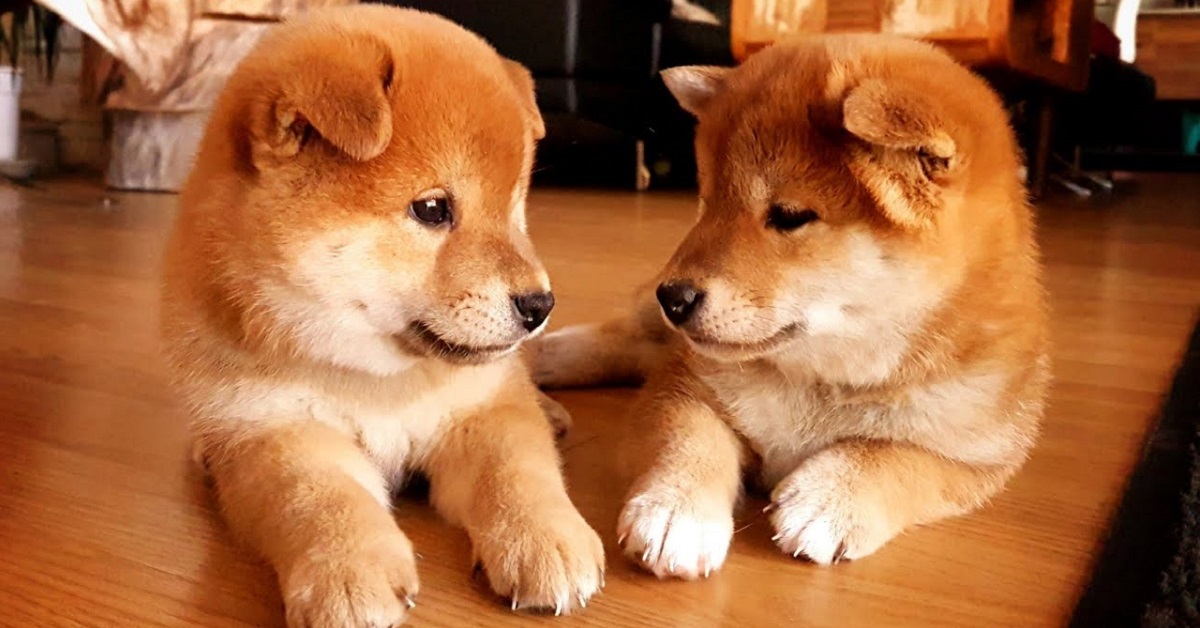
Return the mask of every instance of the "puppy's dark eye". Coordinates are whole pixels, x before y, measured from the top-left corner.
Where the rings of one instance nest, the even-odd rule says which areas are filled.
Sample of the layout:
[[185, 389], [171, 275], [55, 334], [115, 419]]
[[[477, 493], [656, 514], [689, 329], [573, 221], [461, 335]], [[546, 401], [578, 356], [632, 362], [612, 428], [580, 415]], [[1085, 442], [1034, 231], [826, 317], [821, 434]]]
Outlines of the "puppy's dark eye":
[[418, 221], [431, 226], [437, 226], [449, 224], [452, 220], [452, 216], [449, 199], [445, 197], [435, 197], [426, 199], [420, 199], [412, 202], [410, 206], [410, 214]]
[[811, 222], [819, 220], [819, 216], [814, 210], [808, 209], [797, 210], [778, 205], [774, 205], [769, 208], [767, 219], [767, 226], [780, 232], [790, 232], [798, 229]]

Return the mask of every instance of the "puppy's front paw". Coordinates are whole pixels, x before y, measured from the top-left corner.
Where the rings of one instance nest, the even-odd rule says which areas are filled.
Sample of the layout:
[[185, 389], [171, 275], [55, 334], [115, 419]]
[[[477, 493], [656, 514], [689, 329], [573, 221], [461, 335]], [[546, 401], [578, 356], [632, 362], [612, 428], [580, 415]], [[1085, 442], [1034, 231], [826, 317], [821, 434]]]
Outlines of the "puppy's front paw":
[[699, 493], [683, 497], [669, 491], [648, 490], [637, 494], [627, 502], [619, 518], [618, 529], [619, 540], [626, 554], [642, 567], [660, 578], [677, 577], [690, 580], [701, 576], [708, 577], [711, 573], [720, 569], [727, 555], [733, 532], [732, 507], [725, 500]]
[[803, 555], [817, 563], [826, 565], [846, 559], [858, 559], [873, 553], [897, 533], [875, 483], [865, 481], [857, 461], [851, 453], [834, 448], [820, 453], [804, 463], [777, 485], [772, 494], [772, 521], [776, 534], [773, 539], [783, 551], [795, 557]]
[[510, 600], [513, 610], [553, 610], [557, 616], [586, 606], [588, 600], [603, 587], [605, 561], [601, 539], [572, 507], [532, 518], [501, 522], [477, 541], [476, 553], [495, 593]]
[[288, 627], [293, 628], [314, 628], [326, 626], [385, 628], [398, 626], [406, 620], [409, 610], [414, 606], [419, 587], [414, 555], [409, 540], [397, 531], [395, 537], [387, 539], [382, 545], [372, 545], [343, 558], [324, 554], [319, 547], [290, 571], [282, 584]]

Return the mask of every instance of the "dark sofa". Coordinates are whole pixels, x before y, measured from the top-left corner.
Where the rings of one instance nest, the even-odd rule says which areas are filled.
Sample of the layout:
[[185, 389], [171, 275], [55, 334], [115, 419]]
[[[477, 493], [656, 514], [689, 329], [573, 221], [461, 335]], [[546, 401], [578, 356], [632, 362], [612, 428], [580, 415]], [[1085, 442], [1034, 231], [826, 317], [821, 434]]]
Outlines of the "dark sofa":
[[[539, 107], [547, 125], [547, 135], [539, 147], [535, 181], [562, 184], [602, 185], [643, 188], [653, 185], [691, 185], [695, 179], [691, 150], [693, 121], [675, 105], [657, 75], [663, 67], [692, 63], [732, 64], [727, 27], [681, 22], [671, 19], [671, 0], [507, 0], [503, 2], [482, 2], [474, 0], [371, 0], [380, 3], [417, 8], [445, 16], [487, 39], [500, 53], [527, 66], [534, 76]], [[727, 21], [729, 2], [707, 2]]]

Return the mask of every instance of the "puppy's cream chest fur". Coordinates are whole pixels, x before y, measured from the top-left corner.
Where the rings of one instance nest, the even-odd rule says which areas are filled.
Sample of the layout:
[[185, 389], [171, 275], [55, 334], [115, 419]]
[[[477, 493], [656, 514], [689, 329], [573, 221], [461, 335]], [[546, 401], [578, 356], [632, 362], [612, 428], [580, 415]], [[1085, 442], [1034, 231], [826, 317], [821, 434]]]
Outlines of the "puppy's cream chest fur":
[[236, 385], [207, 388], [200, 403], [205, 409], [199, 414], [212, 418], [202, 421], [222, 431], [246, 432], [264, 424], [300, 420], [316, 420], [331, 426], [355, 440], [387, 477], [397, 479], [408, 466], [419, 463], [451, 421], [464, 416], [495, 399], [515, 370], [510, 359], [479, 366], [451, 366], [424, 359], [404, 372], [388, 377], [377, 377], [365, 374], [314, 369], [291, 373], [285, 378], [244, 380]]
[[440, 433], [453, 420], [468, 414], [493, 400], [502, 387], [512, 367], [506, 363], [474, 367], [440, 368], [433, 372], [423, 372], [420, 366], [411, 372], [386, 380], [378, 395], [351, 395], [342, 400], [342, 419], [354, 432], [359, 442], [386, 475], [393, 478], [404, 472], [406, 466], [418, 462], [435, 443]]
[[772, 368], [716, 368], [702, 376], [727, 412], [726, 418], [762, 458], [762, 481], [771, 487], [807, 458], [837, 441], [848, 438], [883, 438], [914, 444], [972, 464], [989, 464], [1008, 459], [1033, 436], [1022, 433], [1023, 409], [1016, 408], [1006, 416], [1000, 408], [1007, 378], [1001, 369], [985, 369], [902, 389], [882, 389], [865, 392], [786, 374]]
[[821, 390], [810, 382], [791, 382], [777, 371], [762, 369], [740, 370], [736, 369], [720, 369], [707, 374], [702, 378], [711, 387], [727, 414], [726, 418], [735, 430], [747, 439], [754, 450], [762, 459], [762, 481], [771, 487], [805, 458], [838, 439], [852, 434], [856, 427], [854, 420], [821, 396]]

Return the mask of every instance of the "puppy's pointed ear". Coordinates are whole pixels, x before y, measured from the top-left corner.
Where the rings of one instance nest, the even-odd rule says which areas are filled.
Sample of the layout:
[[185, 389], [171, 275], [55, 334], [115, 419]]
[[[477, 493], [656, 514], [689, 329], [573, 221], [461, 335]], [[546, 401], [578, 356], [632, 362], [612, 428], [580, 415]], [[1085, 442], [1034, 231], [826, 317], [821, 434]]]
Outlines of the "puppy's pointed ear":
[[944, 200], [943, 189], [962, 164], [960, 148], [950, 133], [951, 127], [937, 104], [917, 89], [872, 78], [853, 89], [843, 102], [843, 126], [850, 133], [870, 145], [869, 156], [861, 156], [853, 161], [852, 168], [875, 197], [886, 214], [896, 222], [908, 226], [927, 225]]
[[326, 46], [314, 41], [293, 55], [271, 61], [274, 67], [252, 113], [252, 147], [256, 164], [265, 159], [284, 159], [295, 156], [309, 142], [317, 136], [355, 160], [366, 161], [383, 153], [392, 138], [392, 109], [387, 94], [395, 79], [395, 65], [388, 46], [371, 37], [358, 37], [347, 42], [344, 36]]
[[662, 70], [661, 75], [664, 83], [683, 109], [698, 117], [707, 108], [713, 97], [723, 91], [726, 79], [732, 69], [715, 66], [680, 66]]
[[539, 140], [545, 137], [545, 125], [536, 101], [536, 95], [535, 84], [531, 74], [527, 68], [521, 64], [506, 58], [502, 58], [502, 62], [509, 77], [516, 87], [530, 121], [534, 139]]

